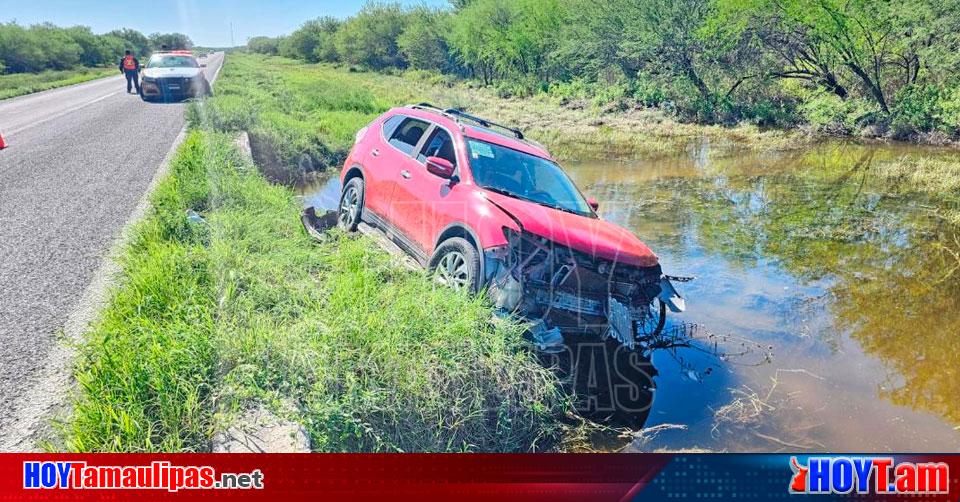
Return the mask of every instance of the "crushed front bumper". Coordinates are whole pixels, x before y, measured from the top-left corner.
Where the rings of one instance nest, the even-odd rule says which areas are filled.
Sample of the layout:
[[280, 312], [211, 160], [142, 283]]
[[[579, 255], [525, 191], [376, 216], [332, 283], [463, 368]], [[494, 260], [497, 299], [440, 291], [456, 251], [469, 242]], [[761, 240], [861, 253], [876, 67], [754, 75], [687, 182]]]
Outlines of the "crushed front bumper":
[[[551, 328], [558, 327], [566, 334], [612, 336], [628, 347], [634, 347], [637, 336], [657, 335], [663, 327], [662, 317], [667, 309], [676, 313], [685, 311], [685, 301], [671, 280], [687, 281], [691, 279], [663, 275], [659, 266], [646, 268], [629, 267], [606, 263], [597, 265], [597, 261], [572, 259], [568, 262], [545, 264], [522, 253], [518, 254], [509, 247], [488, 250], [484, 253], [487, 294], [498, 308], [534, 320], [542, 320]], [[651, 323], [653, 327], [645, 331], [637, 329], [638, 323]], [[658, 299], [667, 308], [661, 309], [655, 304]]]

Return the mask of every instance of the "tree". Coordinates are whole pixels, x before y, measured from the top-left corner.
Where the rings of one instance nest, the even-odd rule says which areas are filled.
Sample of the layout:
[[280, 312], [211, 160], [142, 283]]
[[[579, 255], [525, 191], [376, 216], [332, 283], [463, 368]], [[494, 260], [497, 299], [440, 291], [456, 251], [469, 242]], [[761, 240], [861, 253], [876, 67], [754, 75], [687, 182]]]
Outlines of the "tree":
[[366, 4], [357, 15], [347, 20], [335, 35], [335, 45], [341, 61], [374, 69], [382, 69], [388, 67], [405, 67], [406, 63], [399, 50], [397, 40], [405, 28], [407, 16], [400, 4], [372, 2]]
[[857, 85], [885, 113], [891, 113], [891, 97], [902, 87], [916, 83], [924, 66], [922, 57], [931, 55], [930, 48], [936, 47], [933, 53], [944, 53], [947, 38], [955, 39], [957, 33], [943, 19], [957, 19], [957, 1], [951, 0], [944, 2], [925, 0], [904, 4], [882, 0], [719, 0], [720, 18], [733, 29], [749, 30], [761, 40], [766, 51], [778, 59], [779, 67], [771, 74], [783, 78], [803, 79], [821, 86], [842, 98], [846, 98], [852, 85]]
[[334, 35], [341, 26], [341, 22], [335, 18], [327, 16], [313, 20], [307, 22], [289, 36], [283, 39], [277, 49], [282, 56], [313, 62], [323, 61], [332, 62], [337, 60], [337, 54], [333, 39]]
[[51, 24], [47, 23], [31, 26], [29, 30], [32, 36], [33, 41], [38, 47], [39, 53], [45, 64], [39, 67], [60, 70], [72, 68], [80, 64], [83, 50], [70, 36], [67, 31]]
[[147, 37], [138, 31], [127, 28], [117, 30], [113, 30], [105, 35], [112, 36], [124, 41], [124, 50], [130, 50], [139, 57], [146, 57], [152, 52], [150, 41]]
[[167, 50], [186, 50], [191, 49], [194, 45], [192, 41], [187, 35], [180, 33], [154, 33], [149, 36], [150, 45], [153, 50], [160, 50], [165, 48]]
[[397, 44], [400, 52], [411, 68], [444, 71], [450, 69], [451, 61], [448, 44], [445, 38], [449, 23], [449, 14], [444, 11], [422, 7], [418, 7], [409, 12], [406, 26], [397, 38]]
[[548, 61], [558, 45], [558, 33], [567, 20], [567, 10], [559, 0], [474, 0], [456, 13], [450, 33], [449, 41], [459, 60], [487, 83], [497, 76], [531, 75], [545, 81], [550, 79], [554, 68]]
[[0, 24], [0, 59], [6, 67], [6, 71], [13, 73], [38, 71], [45, 66], [46, 62], [39, 50], [39, 44], [35, 41], [35, 36], [22, 27], [14, 23]]
[[89, 27], [81, 26], [74, 26], [65, 30], [67, 35], [81, 47], [80, 64], [87, 66], [100, 66], [112, 61], [120, 56], [123, 52], [123, 41], [115, 37], [108, 35], [95, 35]]
[[619, 6], [625, 20], [623, 38], [620, 47], [620, 53], [630, 65], [639, 69], [644, 67], [656, 72], [666, 72], [673, 76], [685, 79], [692, 84], [704, 101], [712, 100], [712, 92], [705, 79], [705, 66], [709, 65], [709, 43], [698, 37], [698, 31], [710, 15], [710, 4], [708, 0], [646, 0], [642, 2], [624, 2]]
[[597, 2], [593, 0], [572, 0], [568, 10], [570, 17], [560, 28], [557, 48], [554, 55], [558, 61], [563, 79], [568, 79], [579, 76], [591, 81], [612, 69], [618, 69], [621, 75], [630, 78], [635, 77], [639, 68], [636, 62], [629, 62], [621, 53], [621, 42], [623, 38], [626, 20], [623, 12], [615, 1]]
[[276, 38], [261, 36], [250, 38], [247, 43], [247, 48], [252, 52], [269, 55], [275, 55], [279, 54], [279, 50], [280, 44], [284, 41], [284, 37], [274, 37]]

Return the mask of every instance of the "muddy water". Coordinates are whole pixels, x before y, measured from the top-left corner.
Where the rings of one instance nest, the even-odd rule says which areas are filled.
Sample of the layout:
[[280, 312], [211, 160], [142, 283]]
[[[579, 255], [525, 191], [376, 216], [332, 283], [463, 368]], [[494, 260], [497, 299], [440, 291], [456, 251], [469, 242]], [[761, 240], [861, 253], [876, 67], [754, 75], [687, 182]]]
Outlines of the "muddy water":
[[[565, 166], [581, 188], [600, 201], [603, 216], [634, 231], [660, 255], [665, 271], [699, 277], [683, 287], [690, 311], [675, 319], [698, 324], [708, 332], [729, 337], [719, 349], [732, 354], [725, 362], [700, 350], [654, 353], [653, 361], [659, 372], [654, 403], [646, 425], [681, 424], [688, 429], [663, 432], [643, 448], [701, 448], [736, 451], [815, 450], [840, 451], [959, 451], [960, 442], [960, 273], [937, 284], [950, 269], [942, 247], [951, 245], [957, 232], [936, 215], [936, 209], [957, 209], [956, 195], [937, 196], [919, 195], [878, 174], [886, 164], [919, 156], [951, 158], [952, 153], [899, 146], [864, 146], [830, 142], [803, 151], [777, 154], [715, 153], [703, 142], [673, 156], [629, 162], [578, 162]], [[772, 362], [757, 356], [761, 346], [772, 350]]]
[[[630, 161], [580, 161], [564, 166], [585, 193], [600, 200], [602, 216], [634, 231], [660, 255], [666, 273], [698, 276], [696, 281], [680, 286], [688, 298], [688, 312], [670, 320], [698, 325], [696, 348], [654, 353], [657, 389], [646, 425], [677, 424], [686, 428], [665, 431], [632, 449], [693, 448], [734, 451], [960, 451], [960, 271], [947, 278], [958, 231], [936, 215], [940, 210], [958, 210], [958, 194], [922, 195], [879, 173], [886, 164], [920, 156], [960, 160], [954, 153], [923, 148], [826, 143], [801, 151], [772, 154], [713, 152], [708, 143], [697, 143], [673, 155]], [[339, 188], [336, 178], [305, 189], [305, 204], [334, 208]]]

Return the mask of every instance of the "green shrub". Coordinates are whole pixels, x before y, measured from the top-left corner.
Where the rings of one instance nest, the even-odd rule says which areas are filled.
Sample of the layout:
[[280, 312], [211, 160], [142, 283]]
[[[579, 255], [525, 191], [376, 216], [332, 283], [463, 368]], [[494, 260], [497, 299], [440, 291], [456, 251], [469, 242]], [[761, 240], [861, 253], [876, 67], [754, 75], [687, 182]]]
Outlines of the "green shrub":
[[660, 107], [669, 101], [668, 92], [660, 85], [655, 81], [643, 79], [639, 79], [634, 83], [633, 98], [645, 107]]
[[797, 108], [807, 122], [817, 130], [833, 134], [849, 134], [857, 130], [861, 126], [870, 123], [879, 111], [878, 106], [865, 100], [853, 99], [843, 99], [832, 93], [824, 91], [812, 93]]
[[549, 96], [556, 102], [560, 104], [564, 104], [570, 101], [588, 98], [591, 94], [591, 87], [584, 79], [575, 79], [569, 82], [552, 82], [548, 87], [546, 91]]
[[891, 128], [894, 132], [895, 137], [904, 138], [919, 132], [930, 131], [941, 126], [937, 118], [939, 115], [940, 89], [930, 86], [909, 85], [899, 90], [896, 95]]
[[546, 84], [533, 77], [534, 76], [518, 76], [513, 79], [507, 79], [496, 82], [493, 87], [495, 95], [502, 98], [519, 97], [529, 97], [535, 94], [546, 90]]
[[939, 123], [947, 130], [954, 134], [960, 130], [960, 86], [951, 86], [944, 89], [940, 96], [940, 100], [937, 107], [938, 108], [936, 117]]
[[594, 105], [599, 107], [610, 106], [620, 109], [625, 107], [624, 101], [631, 93], [630, 87], [625, 81], [612, 84], [597, 84], [594, 90], [592, 101]]

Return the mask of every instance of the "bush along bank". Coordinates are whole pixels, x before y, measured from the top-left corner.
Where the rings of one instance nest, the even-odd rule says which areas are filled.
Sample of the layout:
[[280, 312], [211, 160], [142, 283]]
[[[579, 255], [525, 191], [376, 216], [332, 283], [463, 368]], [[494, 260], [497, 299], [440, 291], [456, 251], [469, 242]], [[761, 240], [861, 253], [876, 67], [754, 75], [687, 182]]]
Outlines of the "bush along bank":
[[923, 0], [907, 4], [874, 0], [847, 2], [832, 0], [607, 0], [472, 0], [451, 2], [449, 8], [405, 7], [398, 3], [370, 2], [354, 15], [342, 20], [328, 17], [307, 21], [287, 37], [251, 37], [246, 48], [253, 52], [294, 58], [307, 62], [327, 62], [383, 72], [413, 70], [436, 73], [441, 80], [465, 79], [491, 89], [502, 97], [546, 96], [616, 112], [644, 106], [683, 122], [732, 126], [744, 123], [790, 130], [798, 128], [824, 133], [944, 143], [960, 140], [960, 86], [955, 33], [960, 17], [960, 5], [954, 2]]
[[[491, 308], [481, 299], [440, 289], [424, 275], [399, 268], [368, 239], [335, 233], [329, 243], [317, 244], [306, 236], [298, 221], [299, 208], [290, 189], [268, 183], [232, 144], [230, 136], [194, 130], [180, 149], [166, 178], [152, 196], [153, 212], [139, 225], [123, 257], [123, 276], [114, 296], [82, 348], [76, 372], [79, 385], [72, 418], [64, 427], [66, 447], [76, 451], [206, 451], [213, 433], [248, 408], [263, 404], [307, 428], [313, 449], [320, 451], [533, 451], [555, 448], [565, 428], [562, 419], [570, 406], [556, 377], [525, 350], [520, 327], [510, 322], [491, 323]], [[280, 401], [295, 403], [292, 410], [279, 406]], [[203, 219], [188, 217], [187, 210], [196, 211]]]

